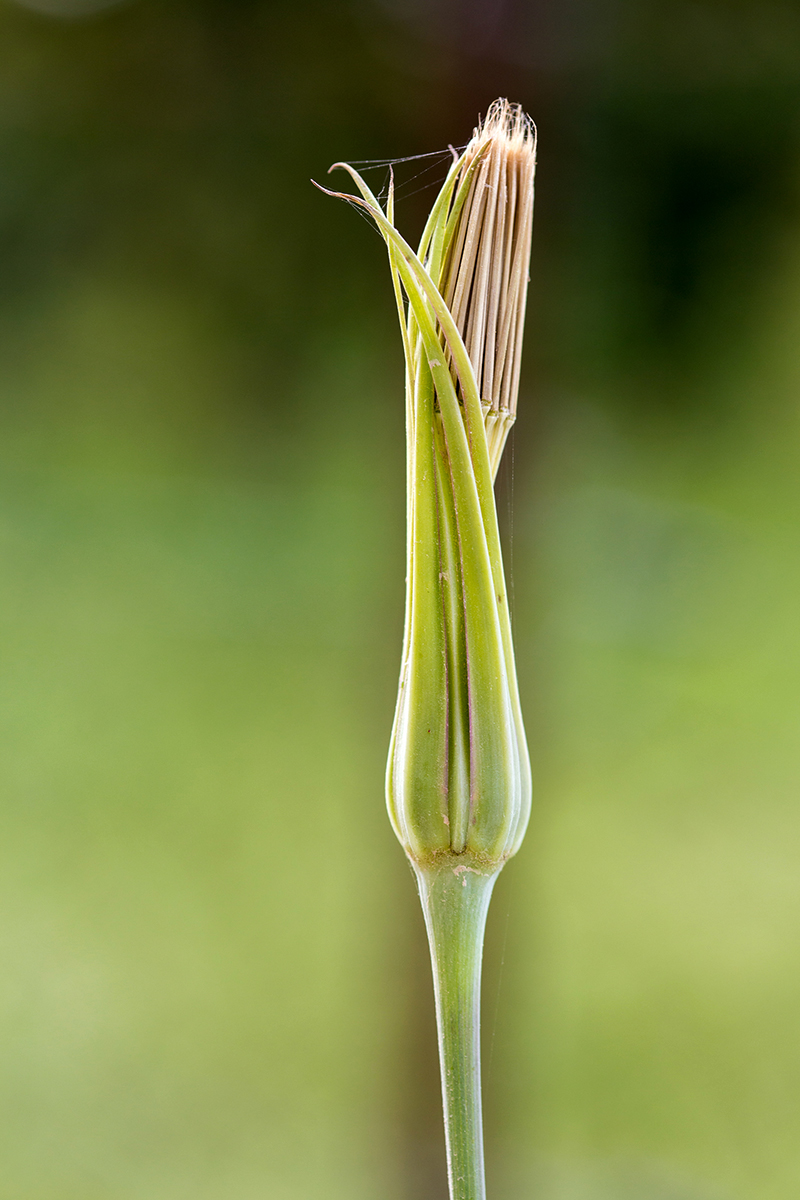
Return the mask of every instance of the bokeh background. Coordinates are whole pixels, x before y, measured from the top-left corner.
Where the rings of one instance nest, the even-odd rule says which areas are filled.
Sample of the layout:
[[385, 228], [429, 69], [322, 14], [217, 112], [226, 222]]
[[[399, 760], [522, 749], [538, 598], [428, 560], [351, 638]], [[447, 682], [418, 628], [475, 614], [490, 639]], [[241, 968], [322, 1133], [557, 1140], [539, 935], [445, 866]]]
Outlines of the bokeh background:
[[[539, 122], [540, 160], [528, 334], [518, 426], [498, 485], [538, 798], [526, 846], [500, 879], [488, 927], [484, 1033], [489, 1187], [494, 1200], [795, 1200], [800, 1192], [800, 415], [800, 5], [786, 0], [101, 0], [0, 0], [0, 728], [0, 1200], [445, 1200], [430, 972], [413, 882], [383, 812], [382, 779], [401, 644], [404, 542], [402, 357], [382, 243], [353, 212], [311, 188], [334, 159], [397, 159], [462, 143], [496, 94], [521, 101]], [[400, 224], [415, 237], [444, 168], [439, 156], [398, 166]]]

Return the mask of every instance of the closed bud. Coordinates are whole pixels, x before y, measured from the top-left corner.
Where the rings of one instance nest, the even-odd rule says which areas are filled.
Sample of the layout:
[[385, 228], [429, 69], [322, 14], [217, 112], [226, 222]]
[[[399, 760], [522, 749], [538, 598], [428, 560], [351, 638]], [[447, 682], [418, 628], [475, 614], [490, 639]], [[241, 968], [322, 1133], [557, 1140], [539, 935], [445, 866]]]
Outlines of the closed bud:
[[408, 563], [406, 628], [400, 686], [387, 773], [387, 801], [394, 828], [412, 861], [421, 866], [453, 857], [481, 868], [497, 869], [519, 846], [529, 816], [531, 787], [529, 761], [519, 703], [505, 581], [503, 573], [493, 483], [516, 408], [531, 238], [536, 131], [520, 108], [498, 100], [452, 170], [433, 209], [416, 260], [425, 270], [426, 280], [389, 241], [393, 265], [409, 301], [404, 334], [407, 361], [408, 507]]

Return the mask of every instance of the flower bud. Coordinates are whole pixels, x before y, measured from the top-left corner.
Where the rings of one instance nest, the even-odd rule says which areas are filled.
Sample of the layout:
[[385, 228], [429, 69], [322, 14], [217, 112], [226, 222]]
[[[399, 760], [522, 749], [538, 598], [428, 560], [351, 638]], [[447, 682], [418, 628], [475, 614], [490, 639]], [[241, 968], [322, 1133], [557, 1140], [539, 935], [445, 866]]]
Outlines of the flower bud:
[[[496, 870], [518, 848], [530, 813], [530, 769], [519, 701], [493, 485], [507, 435], [515, 417], [532, 226], [535, 130], [520, 108], [498, 100], [451, 171], [434, 206], [417, 256], [412, 255], [393, 229], [391, 201], [386, 213], [391, 233], [380, 223], [389, 247], [404, 332], [407, 372], [408, 502], [408, 562], [406, 624], [400, 684], [387, 773], [387, 804], [396, 833], [413, 862], [422, 865], [451, 856]], [[408, 299], [407, 314], [402, 304], [401, 287]]]

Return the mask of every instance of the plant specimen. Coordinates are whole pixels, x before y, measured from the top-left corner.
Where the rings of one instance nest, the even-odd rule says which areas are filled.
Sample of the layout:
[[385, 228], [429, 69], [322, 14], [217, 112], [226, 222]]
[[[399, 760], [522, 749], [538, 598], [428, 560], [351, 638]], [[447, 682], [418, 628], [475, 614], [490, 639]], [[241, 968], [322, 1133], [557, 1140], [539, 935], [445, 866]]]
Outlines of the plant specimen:
[[395, 228], [393, 183], [384, 210], [357, 170], [344, 163], [361, 195], [332, 192], [367, 211], [386, 241], [405, 351], [408, 511], [406, 619], [399, 692], [387, 770], [387, 802], [392, 825], [416, 873], [431, 949], [436, 1003], [451, 1200], [481, 1200], [485, 1196], [481, 1112], [479, 1025], [480, 975], [486, 913], [497, 874], [522, 841], [530, 809], [530, 768], [520, 707], [493, 485], [508, 433], [515, 418], [531, 239], [536, 140], [534, 125], [519, 107], [498, 99], [451, 168], [432, 209], [416, 254]]

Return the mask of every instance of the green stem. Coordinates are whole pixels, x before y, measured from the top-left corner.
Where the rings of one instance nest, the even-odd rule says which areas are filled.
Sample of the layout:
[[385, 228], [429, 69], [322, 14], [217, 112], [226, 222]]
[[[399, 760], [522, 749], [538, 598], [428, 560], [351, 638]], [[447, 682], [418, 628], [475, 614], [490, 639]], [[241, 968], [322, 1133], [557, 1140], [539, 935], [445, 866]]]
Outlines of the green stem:
[[485, 866], [467, 855], [450, 855], [429, 865], [414, 864], [429, 939], [433, 971], [442, 1084], [450, 1200], [485, 1200], [480, 1067], [480, 988], [483, 941], [487, 910], [498, 869]]

